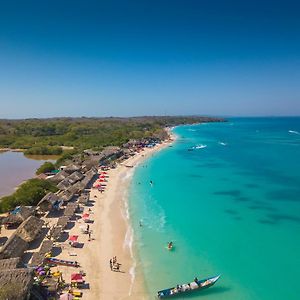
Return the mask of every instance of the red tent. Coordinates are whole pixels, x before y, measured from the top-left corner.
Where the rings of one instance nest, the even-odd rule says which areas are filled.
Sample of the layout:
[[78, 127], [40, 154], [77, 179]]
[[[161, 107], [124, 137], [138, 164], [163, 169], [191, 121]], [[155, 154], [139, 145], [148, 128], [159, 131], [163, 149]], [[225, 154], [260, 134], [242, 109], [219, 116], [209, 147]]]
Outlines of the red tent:
[[84, 213], [82, 216], [83, 219], [85, 219], [89, 218], [89, 214], [88, 213]]
[[75, 282], [80, 283], [84, 282], [84, 280], [82, 274], [78, 273], [73, 273], [71, 276], [71, 282]]
[[69, 237], [69, 241], [76, 242], [78, 239], [78, 235], [73, 235]]

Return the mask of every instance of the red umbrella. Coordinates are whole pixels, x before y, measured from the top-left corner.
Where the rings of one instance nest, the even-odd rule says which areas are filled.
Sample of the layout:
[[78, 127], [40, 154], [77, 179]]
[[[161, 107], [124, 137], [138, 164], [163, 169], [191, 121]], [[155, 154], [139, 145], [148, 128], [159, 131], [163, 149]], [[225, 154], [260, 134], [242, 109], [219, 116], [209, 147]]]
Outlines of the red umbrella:
[[77, 273], [73, 273], [71, 276], [71, 281], [76, 282], [84, 282], [84, 280], [82, 274]]
[[102, 170], [101, 174], [107, 174], [107, 172], [103, 171]]
[[82, 215], [83, 220], [84, 219], [89, 218], [89, 214], [87, 213], [86, 213]]
[[78, 235], [73, 235], [69, 237], [69, 240], [73, 242], [76, 242], [78, 239]]

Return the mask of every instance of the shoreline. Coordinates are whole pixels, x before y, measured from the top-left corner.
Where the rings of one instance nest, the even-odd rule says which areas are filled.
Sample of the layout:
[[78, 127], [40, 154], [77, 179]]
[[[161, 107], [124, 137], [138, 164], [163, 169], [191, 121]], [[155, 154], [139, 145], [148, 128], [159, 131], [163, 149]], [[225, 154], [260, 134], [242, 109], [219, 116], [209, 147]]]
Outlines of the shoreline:
[[[88, 226], [81, 218], [77, 219], [72, 227], [68, 230], [68, 235], [78, 235], [78, 241], [83, 245], [78, 248], [70, 248], [66, 242], [62, 243], [62, 252], [55, 256], [57, 259], [76, 260], [80, 265], [80, 270], [83, 270], [86, 275], [84, 280], [88, 283], [89, 288], [83, 290], [83, 295], [82, 299], [96, 299], [125, 300], [129, 299], [138, 300], [149, 299], [146, 288], [142, 270], [139, 267], [139, 262], [138, 253], [134, 243], [134, 233], [132, 221], [129, 211], [129, 188], [136, 167], [142, 162], [149, 157], [173, 143], [176, 136], [169, 130], [169, 139], [159, 144], [152, 148], [147, 148], [119, 164], [115, 169], [111, 169], [107, 171], [108, 180], [105, 192], [101, 193], [98, 189], [91, 189], [90, 194], [90, 200], [95, 203], [89, 207], [84, 207], [82, 214], [89, 213], [93, 223], [90, 223], [91, 236], [91, 240], [88, 239], [88, 235], [81, 232], [81, 226]], [[113, 256], [117, 256], [117, 262], [121, 264], [119, 272], [111, 271], [109, 261]], [[59, 266], [58, 270], [62, 271], [67, 281], [75, 270], [69, 267]]]
[[[108, 261], [115, 254], [122, 265], [120, 270], [126, 273], [120, 274], [115, 272], [111, 272], [108, 267], [102, 270], [102, 276], [99, 285], [101, 285], [100, 292], [97, 296], [107, 299], [149, 299], [142, 273], [142, 271], [139, 267], [139, 260], [137, 251], [134, 240], [135, 239], [132, 221], [129, 211], [129, 189], [136, 167], [155, 153], [165, 148], [175, 141], [176, 136], [169, 132], [171, 140], [162, 143], [153, 148], [148, 148], [125, 161], [114, 170], [116, 174], [112, 179], [110, 175], [109, 183], [113, 186], [108, 188], [106, 197], [111, 201], [102, 210], [102, 217], [107, 216], [106, 221], [100, 232], [102, 239], [99, 235], [100, 241], [100, 249], [102, 249], [102, 263], [108, 265]], [[111, 246], [107, 250], [107, 244], [111, 241]], [[125, 166], [133, 166], [133, 168], [129, 168]], [[108, 206], [108, 212], [104, 212]], [[90, 299], [94, 299], [92, 296]]]
[[[94, 189], [91, 193], [92, 198], [96, 195], [98, 200], [101, 199], [98, 203], [100, 209], [97, 213], [97, 219], [101, 222], [95, 232], [95, 239], [99, 240], [98, 249], [100, 253], [100, 262], [99, 267], [100, 273], [99, 280], [91, 282], [91, 290], [86, 295], [86, 299], [95, 299], [97, 296], [104, 299], [148, 299], [149, 297], [146, 292], [144, 279], [138, 266], [138, 255], [137, 250], [134, 245], [134, 232], [129, 212], [129, 187], [136, 167], [142, 162], [153, 154], [165, 148], [173, 142], [175, 137], [172, 133], [170, 136], [172, 140], [166, 141], [153, 148], [148, 148], [125, 161], [115, 169], [109, 171], [109, 181], [107, 187], [107, 191], [103, 194]], [[109, 268], [109, 259], [116, 255], [121, 265], [121, 272], [112, 272]], [[96, 268], [86, 270], [87, 274], [94, 273], [93, 278], [96, 276]], [[127, 166], [133, 166], [133, 168], [125, 167]]]

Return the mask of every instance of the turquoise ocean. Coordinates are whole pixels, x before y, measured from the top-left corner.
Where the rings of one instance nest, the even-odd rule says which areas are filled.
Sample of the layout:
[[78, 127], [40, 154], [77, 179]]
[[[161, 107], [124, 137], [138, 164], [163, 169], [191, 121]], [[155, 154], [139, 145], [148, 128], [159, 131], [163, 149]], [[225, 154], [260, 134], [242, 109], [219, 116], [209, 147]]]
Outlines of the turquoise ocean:
[[[215, 286], [205, 291], [197, 291], [187, 296], [181, 296], [176, 299], [245, 300], [265, 300], [300, 299], [300, 118], [233, 118], [224, 123], [214, 123], [175, 127], [174, 133], [179, 137], [172, 146], [164, 149], [139, 165], [134, 174], [129, 192], [129, 211], [134, 231], [134, 244], [138, 259], [138, 265], [144, 276], [150, 299], [154, 299], [158, 290], [191, 281], [196, 275], [199, 279], [219, 274], [223, 274]], [[166, 247], [168, 241], [173, 241], [175, 248], [169, 252]], [[141, 219], [142, 227], [138, 224]]]

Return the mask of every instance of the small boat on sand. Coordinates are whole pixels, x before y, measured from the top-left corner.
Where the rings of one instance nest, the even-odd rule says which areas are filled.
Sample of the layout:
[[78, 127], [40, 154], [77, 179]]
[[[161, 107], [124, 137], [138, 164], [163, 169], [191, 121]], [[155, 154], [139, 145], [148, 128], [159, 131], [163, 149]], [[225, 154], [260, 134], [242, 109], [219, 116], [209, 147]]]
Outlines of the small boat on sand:
[[74, 267], [79, 267], [79, 265], [77, 261], [71, 261], [58, 259], [51, 257], [47, 258], [46, 257], [46, 262], [50, 264], [57, 265], [69, 266]]
[[210, 287], [214, 285], [221, 275], [217, 275], [219, 276], [216, 276], [200, 280], [199, 281], [196, 277], [193, 282], [175, 286], [177, 287], [174, 287], [163, 290], [157, 292], [157, 297], [158, 299], [162, 299], [171, 297], [183, 294], [183, 293], [187, 293], [192, 291], [205, 289]]

